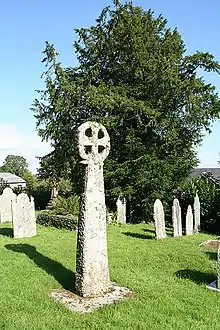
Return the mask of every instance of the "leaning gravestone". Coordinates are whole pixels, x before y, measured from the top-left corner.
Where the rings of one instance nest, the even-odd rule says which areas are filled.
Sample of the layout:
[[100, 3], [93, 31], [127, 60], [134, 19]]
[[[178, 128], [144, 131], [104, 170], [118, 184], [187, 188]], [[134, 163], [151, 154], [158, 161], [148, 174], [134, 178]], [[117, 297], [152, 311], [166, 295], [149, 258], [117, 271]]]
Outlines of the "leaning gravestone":
[[15, 202], [17, 197], [16, 198], [16, 194], [14, 194], [12, 189], [8, 187], [7, 186], [4, 190], [2, 195], [0, 195], [0, 223], [8, 222], [12, 222], [12, 207], [11, 209], [12, 202]]
[[166, 237], [165, 226], [165, 220], [164, 211], [162, 203], [159, 199], [157, 199], [154, 204], [154, 219], [155, 223], [156, 239], [162, 239]]
[[186, 220], [186, 235], [192, 235], [193, 233], [193, 214], [191, 205], [189, 205], [187, 209]]
[[120, 196], [119, 196], [117, 200], [117, 222], [119, 223], [126, 224], [126, 199], [124, 197]]
[[195, 233], [198, 233], [200, 229], [200, 203], [198, 194], [197, 193], [194, 199], [194, 217], [195, 221], [194, 230]]
[[174, 233], [174, 237], [181, 237], [182, 235], [182, 225], [181, 212], [181, 208], [179, 202], [177, 198], [175, 198], [173, 202], [172, 211], [172, 220]]
[[17, 201], [13, 202], [12, 203], [13, 226], [13, 234], [15, 238], [19, 238], [30, 237], [36, 236], [36, 224], [35, 209], [34, 200], [32, 196], [30, 201], [29, 198], [27, 194], [23, 193], [22, 193], [17, 196]]

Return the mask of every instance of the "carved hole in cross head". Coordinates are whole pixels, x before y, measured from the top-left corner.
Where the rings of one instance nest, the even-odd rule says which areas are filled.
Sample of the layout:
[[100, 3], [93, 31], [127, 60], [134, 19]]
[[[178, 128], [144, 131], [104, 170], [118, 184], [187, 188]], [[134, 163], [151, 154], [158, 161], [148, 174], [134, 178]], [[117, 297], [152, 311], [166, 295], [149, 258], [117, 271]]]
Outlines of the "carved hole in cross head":
[[85, 135], [88, 137], [92, 137], [92, 129], [91, 128], [87, 128], [85, 131]]
[[100, 145], [98, 147], [98, 153], [102, 153], [105, 149], [105, 147]]
[[104, 132], [100, 129], [98, 133], [98, 139], [100, 139], [104, 137]]
[[90, 154], [92, 151], [92, 146], [84, 146], [85, 152], [86, 154]]

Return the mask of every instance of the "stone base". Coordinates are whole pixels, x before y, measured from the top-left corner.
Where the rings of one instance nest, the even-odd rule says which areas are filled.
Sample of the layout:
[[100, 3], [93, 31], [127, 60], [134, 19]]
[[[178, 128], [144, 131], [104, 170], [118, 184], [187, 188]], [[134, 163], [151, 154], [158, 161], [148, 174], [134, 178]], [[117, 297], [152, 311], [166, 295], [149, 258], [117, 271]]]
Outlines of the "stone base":
[[220, 292], [220, 288], [219, 290], [216, 285], [217, 285], [217, 281], [216, 280], [212, 282], [211, 282], [207, 287], [212, 290], [219, 292]]
[[59, 290], [51, 292], [51, 296], [57, 301], [62, 303], [73, 312], [85, 313], [89, 313], [107, 305], [113, 304], [121, 300], [127, 299], [132, 297], [136, 294], [129, 289], [125, 287], [120, 287], [115, 283], [111, 283], [111, 285], [108, 292], [101, 296], [97, 297], [87, 298], [81, 297], [77, 295], [70, 291], [64, 290]]

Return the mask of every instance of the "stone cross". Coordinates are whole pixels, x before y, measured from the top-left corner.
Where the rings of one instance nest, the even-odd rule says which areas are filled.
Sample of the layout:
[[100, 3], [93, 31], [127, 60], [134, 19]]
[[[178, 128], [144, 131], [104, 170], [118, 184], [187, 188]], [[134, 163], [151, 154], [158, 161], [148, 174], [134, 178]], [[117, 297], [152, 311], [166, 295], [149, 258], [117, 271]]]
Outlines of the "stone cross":
[[119, 196], [117, 200], [117, 222], [120, 223], [126, 224], [126, 199], [124, 197], [120, 196]]
[[155, 223], [156, 239], [161, 239], [166, 237], [165, 226], [165, 220], [164, 211], [162, 203], [159, 199], [157, 199], [154, 204], [154, 219]]
[[8, 187], [7, 186], [4, 190], [2, 195], [0, 195], [0, 223], [8, 222], [12, 222], [12, 210], [11, 205], [12, 201], [15, 202], [17, 198], [16, 195], [17, 194], [14, 194], [12, 189]]
[[181, 237], [182, 235], [182, 225], [181, 212], [181, 208], [179, 202], [179, 201], [176, 197], [173, 201], [172, 212], [172, 220], [174, 233], [174, 237]]
[[81, 195], [78, 225], [77, 250], [76, 257], [76, 278], [75, 287], [78, 294], [84, 297], [98, 296], [108, 291], [109, 285], [109, 277], [106, 232], [106, 214], [103, 171], [103, 163], [109, 153], [110, 147], [110, 139], [106, 129], [103, 125], [95, 122], [86, 122], [79, 127], [77, 132], [78, 144], [78, 150], [79, 154], [82, 159], [80, 163], [84, 165], [84, 189]]
[[195, 221], [194, 230], [195, 233], [198, 233], [200, 229], [200, 203], [198, 194], [197, 193], [194, 199], [194, 217]]
[[193, 214], [191, 205], [189, 205], [187, 209], [186, 220], [186, 235], [192, 235], [193, 233]]
[[13, 234], [15, 238], [20, 238], [31, 237], [36, 236], [36, 224], [35, 209], [34, 200], [32, 196], [30, 201], [29, 198], [27, 194], [23, 193], [22, 193], [17, 196], [17, 201], [13, 202], [12, 203], [13, 230]]

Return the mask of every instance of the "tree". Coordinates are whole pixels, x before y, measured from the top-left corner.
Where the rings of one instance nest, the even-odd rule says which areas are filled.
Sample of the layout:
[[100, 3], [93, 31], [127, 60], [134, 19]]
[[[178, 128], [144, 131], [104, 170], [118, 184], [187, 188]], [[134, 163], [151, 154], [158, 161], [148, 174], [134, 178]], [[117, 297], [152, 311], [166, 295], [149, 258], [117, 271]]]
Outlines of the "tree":
[[28, 165], [28, 164], [25, 158], [21, 156], [12, 155], [8, 155], [0, 168], [0, 171], [3, 172], [9, 172], [18, 176], [23, 177], [24, 173], [27, 171]]
[[208, 131], [213, 120], [219, 117], [219, 99], [214, 86], [205, 83], [204, 79], [196, 74], [198, 69], [220, 73], [220, 67], [211, 54], [199, 52], [186, 56], [184, 44], [177, 29], [172, 30], [167, 27], [167, 20], [160, 16], [155, 19], [152, 10], [146, 11], [130, 2], [123, 4], [115, 0], [112, 7], [107, 7], [103, 9], [94, 26], [75, 30], [78, 37], [74, 44], [79, 63], [78, 67], [64, 69], [58, 61], [58, 54], [52, 44], [46, 42], [43, 62], [46, 68], [43, 76], [45, 80], [45, 90], [39, 91], [39, 98], [34, 101], [32, 109], [35, 113], [39, 135], [45, 140], [50, 139], [54, 150], [46, 159], [56, 159], [56, 170], [68, 167], [72, 172], [69, 178], [79, 186], [80, 171], [74, 146], [74, 138], [77, 127], [87, 120], [95, 120], [105, 125], [111, 138], [111, 151], [105, 163], [105, 178], [108, 204], [113, 203], [118, 195], [122, 193], [129, 201], [134, 214], [145, 218], [152, 215], [152, 202], [157, 198], [166, 199], [172, 191], [189, 173], [198, 162], [196, 157], [195, 148], [202, 140], [204, 129]]

